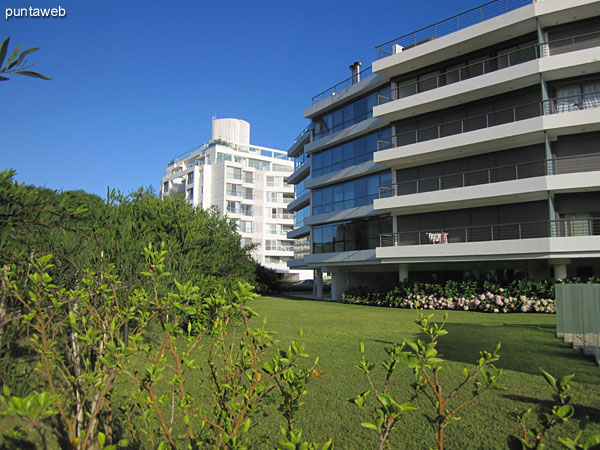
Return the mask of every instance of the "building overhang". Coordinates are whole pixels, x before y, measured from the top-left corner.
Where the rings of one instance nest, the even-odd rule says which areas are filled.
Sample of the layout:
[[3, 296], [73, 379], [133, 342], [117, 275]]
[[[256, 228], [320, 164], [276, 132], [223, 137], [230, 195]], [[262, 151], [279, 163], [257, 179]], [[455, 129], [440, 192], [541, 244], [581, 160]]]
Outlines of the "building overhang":
[[376, 248], [376, 257], [384, 263], [420, 263], [443, 262], [467, 262], [512, 260], [557, 259], [570, 258], [574, 259], [585, 258], [600, 258], [600, 236], [578, 236], [576, 237], [557, 237], [476, 242], [439, 244], [380, 247]]
[[570, 193], [596, 191], [600, 189], [600, 171], [592, 171], [528, 178], [440, 190], [378, 199], [374, 200], [374, 208], [396, 215], [414, 214], [427, 212], [477, 207], [544, 200], [548, 199], [548, 193]]

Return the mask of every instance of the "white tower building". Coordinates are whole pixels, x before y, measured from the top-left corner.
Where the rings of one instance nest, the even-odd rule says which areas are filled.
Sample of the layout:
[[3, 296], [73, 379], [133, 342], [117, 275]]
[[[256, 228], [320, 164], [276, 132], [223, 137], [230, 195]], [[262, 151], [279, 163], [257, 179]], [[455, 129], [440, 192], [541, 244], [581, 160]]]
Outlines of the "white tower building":
[[250, 144], [250, 124], [242, 119], [213, 119], [211, 140], [169, 161], [161, 186], [161, 196], [184, 195], [192, 206], [206, 209], [216, 205], [222, 215], [235, 220], [244, 245], [257, 244], [253, 254], [257, 262], [276, 271], [291, 280], [305, 278], [312, 273], [305, 271], [289, 270], [286, 263], [293, 258], [293, 242], [286, 234], [294, 228], [294, 214], [287, 211], [287, 205], [294, 200], [294, 186], [287, 184], [287, 178], [294, 168], [293, 162], [288, 159], [286, 152]]

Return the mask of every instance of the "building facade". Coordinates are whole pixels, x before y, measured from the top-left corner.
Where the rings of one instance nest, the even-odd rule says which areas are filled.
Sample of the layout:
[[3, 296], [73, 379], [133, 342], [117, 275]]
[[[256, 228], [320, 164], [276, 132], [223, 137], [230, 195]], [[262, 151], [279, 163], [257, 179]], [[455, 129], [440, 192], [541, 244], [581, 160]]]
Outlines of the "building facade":
[[253, 255], [257, 262], [289, 278], [305, 277], [307, 273], [288, 269], [287, 262], [293, 258], [293, 240], [287, 238], [287, 233], [293, 229], [294, 213], [287, 211], [287, 205], [294, 200], [294, 186], [287, 183], [287, 179], [293, 170], [293, 163], [287, 156], [286, 152], [250, 144], [250, 123], [237, 119], [214, 119], [212, 123], [212, 139], [201, 146], [178, 156], [169, 162], [161, 184], [161, 196], [183, 195], [192, 206], [204, 208], [217, 207], [221, 214], [236, 221], [243, 245], [256, 245]]
[[322, 295], [319, 278], [324, 271], [332, 275], [332, 299], [339, 300], [346, 289], [357, 286], [390, 287], [404, 280], [464, 278], [478, 273], [492, 274], [499, 279], [557, 279], [575, 276], [600, 276], [600, 0], [496, 0], [377, 47], [377, 60], [360, 74], [360, 63], [353, 64], [351, 77], [317, 96], [304, 112], [310, 123], [287, 152], [297, 164], [288, 181], [302, 187], [289, 209], [302, 213], [302, 221], [288, 236], [310, 251], [298, 252], [290, 267], [315, 270], [317, 294]]

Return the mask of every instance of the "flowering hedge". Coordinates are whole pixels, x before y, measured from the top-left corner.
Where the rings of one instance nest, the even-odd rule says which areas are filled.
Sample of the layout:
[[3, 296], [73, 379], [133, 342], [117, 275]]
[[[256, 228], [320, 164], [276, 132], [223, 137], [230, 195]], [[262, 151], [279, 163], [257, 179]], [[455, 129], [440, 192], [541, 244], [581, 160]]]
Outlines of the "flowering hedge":
[[414, 308], [415, 304], [422, 309], [447, 309], [496, 313], [525, 312], [555, 313], [554, 292], [554, 285], [549, 282], [518, 281], [502, 286], [498, 284], [489, 282], [480, 283], [472, 282], [458, 282], [450, 281], [443, 284], [433, 283], [406, 283], [386, 292], [369, 290], [365, 288], [354, 288], [345, 292], [342, 297], [344, 303], [403, 308]]

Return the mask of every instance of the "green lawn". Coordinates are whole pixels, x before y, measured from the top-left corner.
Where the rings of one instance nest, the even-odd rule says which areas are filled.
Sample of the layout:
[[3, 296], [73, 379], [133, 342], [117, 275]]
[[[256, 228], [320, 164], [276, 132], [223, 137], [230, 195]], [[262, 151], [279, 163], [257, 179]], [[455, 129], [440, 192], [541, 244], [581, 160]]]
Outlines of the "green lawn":
[[[439, 350], [445, 360], [444, 379], [452, 386], [461, 379], [463, 367], [473, 367], [481, 349], [493, 350], [498, 341], [502, 343], [501, 358], [497, 366], [503, 369], [502, 383], [509, 388], [505, 391], [489, 393], [463, 413], [461, 421], [452, 424], [447, 428], [446, 449], [487, 449], [506, 448], [508, 435], [517, 433], [518, 426], [510, 414], [516, 411], [550, 405], [551, 397], [538, 368], [543, 368], [556, 376], [576, 373], [572, 385], [576, 420], [548, 435], [547, 448], [564, 448], [557, 443], [556, 436], [575, 436], [580, 418], [587, 414], [590, 418], [590, 424], [584, 436], [600, 432], [600, 370], [591, 358], [585, 357], [554, 337], [554, 315], [530, 314], [489, 314], [451, 310], [446, 328], [450, 333], [440, 339]], [[417, 338], [416, 311], [269, 297], [261, 297], [252, 306], [261, 316], [267, 318], [267, 329], [275, 330], [282, 344], [298, 338], [298, 329], [303, 328], [303, 340], [312, 356], [319, 356], [319, 368], [324, 374], [308, 384], [308, 394], [297, 425], [304, 430], [304, 438], [322, 442], [331, 437], [335, 438], [336, 448], [346, 450], [375, 448], [375, 433], [364, 429], [359, 424], [367, 418], [358, 409], [346, 400], [367, 389], [366, 379], [354, 366], [360, 360], [359, 343], [364, 342], [368, 359], [372, 362], [379, 362], [385, 355], [384, 347], [405, 337]], [[421, 449], [435, 446], [434, 437], [424, 416], [426, 403], [417, 399], [418, 411], [407, 415], [394, 434], [393, 449]], [[402, 367], [394, 381], [393, 392], [399, 402], [408, 401], [411, 391], [412, 371]], [[276, 432], [279, 418], [268, 416], [261, 425], [266, 435]], [[438, 311], [435, 316], [441, 318], [443, 313]]]

